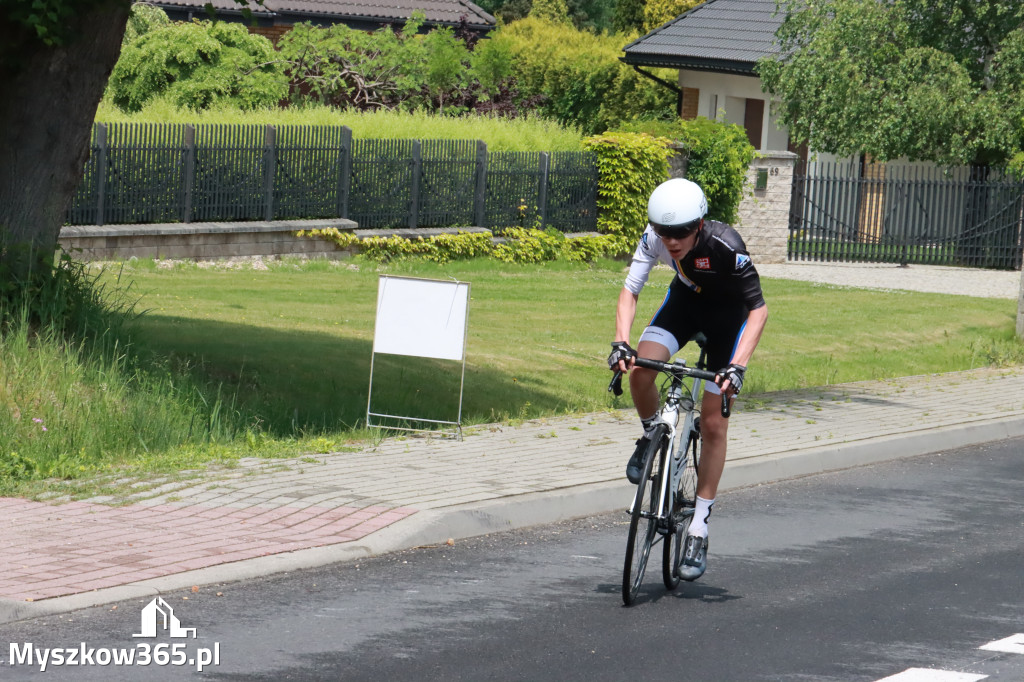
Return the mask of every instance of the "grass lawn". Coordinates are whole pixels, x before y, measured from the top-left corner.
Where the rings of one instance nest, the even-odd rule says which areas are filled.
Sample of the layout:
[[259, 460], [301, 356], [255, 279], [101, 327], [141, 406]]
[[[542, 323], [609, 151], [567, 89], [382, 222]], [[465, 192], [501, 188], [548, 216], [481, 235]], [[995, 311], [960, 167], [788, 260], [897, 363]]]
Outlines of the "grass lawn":
[[[61, 342], [18, 332], [0, 340], [0, 495], [121, 496], [129, 485], [156, 485], [164, 477], [187, 476], [213, 462], [229, 466], [243, 456], [276, 456], [338, 451], [377, 436], [365, 427], [378, 278], [381, 273], [470, 282], [471, 294], [462, 424], [469, 425], [630, 406], [628, 394], [617, 399], [605, 390], [610, 376], [605, 364], [613, 329], [614, 309], [626, 265], [609, 259], [590, 266], [555, 263], [521, 266], [483, 260], [445, 265], [401, 263], [387, 266], [355, 261], [273, 262], [264, 270], [132, 262], [121, 271], [122, 284], [130, 280], [144, 314], [135, 323], [134, 353], [93, 354]], [[861, 380], [1024, 362], [1024, 346], [1014, 338], [1015, 302], [920, 293], [871, 291], [766, 279], [769, 323], [745, 383], [745, 394]], [[377, 354], [374, 369], [374, 412], [449, 421], [456, 418], [461, 363]], [[633, 341], [663, 299], [673, 273], [656, 269], [641, 300]], [[101, 275], [112, 281], [116, 267]]]
[[[255, 421], [272, 436], [312, 435], [351, 430], [365, 418], [378, 276], [383, 273], [471, 282], [463, 422], [468, 424], [628, 406], [628, 394], [616, 402], [605, 390], [609, 376], [604, 364], [613, 331], [614, 304], [624, 276], [624, 264], [607, 260], [590, 267], [559, 264], [519, 266], [480, 261], [442, 265], [423, 263], [383, 266], [358, 261], [345, 263], [273, 264], [268, 271], [201, 269], [189, 264], [164, 270], [144, 261], [125, 273], [141, 295], [140, 307], [148, 310], [139, 324], [141, 346], [184, 363], [223, 385], [222, 394], [234, 397], [240, 417]], [[754, 393], [867, 379], [959, 370], [991, 364], [1020, 362], [1024, 352], [1013, 336], [1016, 307], [1011, 301], [904, 292], [884, 292], [766, 279], [764, 286], [771, 317], [748, 376], [747, 391]], [[459, 364], [378, 354], [375, 368], [374, 411], [449, 420], [456, 416]], [[668, 269], [656, 271], [641, 299], [633, 341], [660, 303], [672, 277]]]

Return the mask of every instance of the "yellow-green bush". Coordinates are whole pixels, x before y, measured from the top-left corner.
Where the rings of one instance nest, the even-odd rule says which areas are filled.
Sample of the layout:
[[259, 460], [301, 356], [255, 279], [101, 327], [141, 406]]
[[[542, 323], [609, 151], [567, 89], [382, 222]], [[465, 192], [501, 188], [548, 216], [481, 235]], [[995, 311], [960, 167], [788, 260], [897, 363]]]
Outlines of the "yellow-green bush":
[[507, 263], [534, 263], [558, 260], [574, 262], [590, 262], [598, 258], [616, 253], [616, 240], [610, 235], [585, 236], [569, 239], [555, 229], [511, 228], [502, 233], [502, 243], [494, 244], [491, 233], [477, 232], [462, 232], [410, 239], [398, 236], [359, 238], [350, 232], [343, 232], [334, 228], [299, 231], [298, 236], [316, 237], [329, 240], [346, 249], [354, 248], [366, 259], [377, 262], [387, 262], [406, 259], [418, 259], [441, 263], [483, 257], [491, 257]]
[[647, 201], [654, 188], [668, 177], [669, 139], [641, 133], [619, 132], [595, 136], [584, 140], [583, 147], [596, 153], [599, 176], [598, 205], [598, 230], [613, 237], [619, 252], [627, 252], [636, 242], [647, 224]]
[[619, 60], [623, 47], [632, 37], [600, 35], [578, 30], [567, 24], [528, 17], [502, 27], [490, 39], [498, 42], [512, 55], [513, 74], [519, 87], [528, 95], [543, 95], [546, 99], [541, 111], [564, 124], [576, 126], [586, 133], [597, 133], [635, 119], [648, 118], [670, 118], [674, 115], [675, 93], [640, 75]]

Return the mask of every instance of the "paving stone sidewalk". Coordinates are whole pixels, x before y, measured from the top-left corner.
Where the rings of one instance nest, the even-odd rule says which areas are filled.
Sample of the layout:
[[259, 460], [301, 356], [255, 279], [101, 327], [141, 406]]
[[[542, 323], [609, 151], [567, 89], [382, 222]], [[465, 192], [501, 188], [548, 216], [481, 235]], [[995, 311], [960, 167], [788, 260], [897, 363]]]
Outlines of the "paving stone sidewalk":
[[[515, 426], [486, 426], [469, 429], [463, 441], [425, 437], [391, 438], [364, 450], [284, 460], [244, 460], [239, 468], [206, 475], [201, 481], [166, 485], [153, 496], [118, 507], [95, 501], [55, 504], [0, 497], [0, 606], [134, 584], [183, 572], [317, 547], [359, 542], [374, 532], [427, 513], [504, 500], [535, 499], [536, 494], [567, 497], [571, 491], [597, 486], [608, 511], [625, 507], [624, 462], [639, 430], [634, 415], [623, 410], [586, 416], [533, 421]], [[880, 459], [905, 455], [906, 437], [940, 434], [935, 450], [957, 444], [940, 436], [953, 427], [972, 428], [970, 441], [995, 440], [1006, 432], [997, 425], [1012, 423], [1024, 430], [1024, 367], [1010, 370], [992, 369], [838, 385], [825, 388], [772, 394], [741, 402], [734, 416], [730, 436], [730, 454], [722, 489], [798, 474], [864, 463], [850, 454], [857, 446]], [[799, 461], [798, 468], [779, 465]]]

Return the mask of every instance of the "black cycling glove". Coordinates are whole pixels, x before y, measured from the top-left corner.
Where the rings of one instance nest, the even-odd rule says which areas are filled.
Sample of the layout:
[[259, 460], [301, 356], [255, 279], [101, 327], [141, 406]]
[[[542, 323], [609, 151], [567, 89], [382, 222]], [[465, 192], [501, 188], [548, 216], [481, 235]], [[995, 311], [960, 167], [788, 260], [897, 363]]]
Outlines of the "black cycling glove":
[[621, 359], [628, 364], [629, 360], [636, 356], [636, 352], [631, 348], [627, 342], [617, 341], [611, 343], [612, 351], [608, 358], [608, 364], [610, 369], [615, 370], [618, 368], [618, 364]]
[[728, 380], [735, 394], [739, 394], [743, 383], [746, 369], [745, 366], [733, 363], [725, 368], [718, 371], [717, 374], [721, 379], [719, 385]]

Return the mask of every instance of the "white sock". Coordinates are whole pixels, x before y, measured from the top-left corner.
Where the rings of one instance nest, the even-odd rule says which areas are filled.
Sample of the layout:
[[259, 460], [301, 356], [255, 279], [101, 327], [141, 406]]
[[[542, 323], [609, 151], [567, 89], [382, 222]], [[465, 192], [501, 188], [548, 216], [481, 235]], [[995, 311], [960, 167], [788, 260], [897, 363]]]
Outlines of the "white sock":
[[708, 534], [708, 529], [707, 522], [710, 516], [715, 499], [710, 500], [697, 496], [694, 515], [688, 530], [688, 535], [691, 535], [703, 538], [707, 538]]

